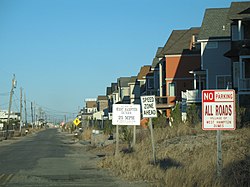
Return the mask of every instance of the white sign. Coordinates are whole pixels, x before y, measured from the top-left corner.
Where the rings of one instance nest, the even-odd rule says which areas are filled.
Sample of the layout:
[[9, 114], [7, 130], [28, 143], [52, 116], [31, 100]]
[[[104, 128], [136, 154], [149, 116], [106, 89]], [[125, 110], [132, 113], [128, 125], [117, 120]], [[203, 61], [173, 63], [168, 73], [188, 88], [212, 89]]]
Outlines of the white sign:
[[233, 90], [203, 90], [202, 93], [202, 129], [205, 130], [235, 130], [236, 128], [236, 122], [235, 101], [235, 91]]
[[113, 104], [112, 122], [113, 125], [140, 125], [140, 105], [138, 104]]
[[150, 118], [157, 117], [157, 113], [155, 101], [155, 96], [153, 95], [149, 95], [151, 96], [141, 96], [142, 111], [143, 117], [148, 118]]

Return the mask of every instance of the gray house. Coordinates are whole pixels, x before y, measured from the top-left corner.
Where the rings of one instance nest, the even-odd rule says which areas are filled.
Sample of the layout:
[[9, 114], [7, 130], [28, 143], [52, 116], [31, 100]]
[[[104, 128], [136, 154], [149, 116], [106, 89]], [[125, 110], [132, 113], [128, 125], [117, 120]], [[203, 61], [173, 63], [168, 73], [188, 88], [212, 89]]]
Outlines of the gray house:
[[140, 104], [140, 85], [137, 79], [137, 76], [132, 76], [130, 79], [129, 84], [128, 82], [129, 88], [129, 94], [130, 100], [130, 104]]
[[223, 55], [231, 48], [230, 35], [230, 21], [228, 18], [228, 14], [229, 8], [214, 8], [212, 9], [206, 9], [198, 38], [198, 41], [201, 45], [201, 71], [196, 72], [198, 76], [206, 76], [206, 81], [200, 83], [202, 89], [206, 88], [207, 89], [226, 89], [227, 87], [231, 88], [232, 77], [231, 74], [231, 65], [230, 60]]
[[228, 13], [228, 17], [231, 22], [231, 50], [227, 51], [225, 55], [229, 58], [232, 65], [232, 79], [233, 87], [236, 91], [238, 95], [239, 104], [242, 106], [250, 106], [250, 1], [246, 2], [232, 2]]
[[117, 81], [118, 89], [118, 98], [119, 96], [118, 102], [124, 104], [128, 104], [130, 103], [130, 99], [129, 84], [128, 84], [130, 81], [131, 77], [120, 77], [120, 79], [119, 77]]

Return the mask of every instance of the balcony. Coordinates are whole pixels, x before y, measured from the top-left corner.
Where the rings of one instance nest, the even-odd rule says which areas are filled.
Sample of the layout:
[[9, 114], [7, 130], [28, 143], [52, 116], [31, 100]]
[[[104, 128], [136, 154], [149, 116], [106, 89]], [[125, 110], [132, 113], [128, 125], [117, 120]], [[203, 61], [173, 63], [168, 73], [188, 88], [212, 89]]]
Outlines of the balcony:
[[184, 91], [186, 92], [182, 91], [182, 101], [186, 101], [185, 102], [190, 104], [193, 103], [200, 103], [201, 101], [201, 91], [199, 90], [188, 90]]
[[168, 99], [169, 101], [168, 96], [155, 96], [156, 104], [156, 108], [159, 109], [165, 109], [170, 108], [174, 105], [169, 104], [168, 101]]
[[239, 83], [238, 86], [239, 84], [238, 91], [250, 91], [250, 78], [246, 78], [244, 79], [239, 79]]

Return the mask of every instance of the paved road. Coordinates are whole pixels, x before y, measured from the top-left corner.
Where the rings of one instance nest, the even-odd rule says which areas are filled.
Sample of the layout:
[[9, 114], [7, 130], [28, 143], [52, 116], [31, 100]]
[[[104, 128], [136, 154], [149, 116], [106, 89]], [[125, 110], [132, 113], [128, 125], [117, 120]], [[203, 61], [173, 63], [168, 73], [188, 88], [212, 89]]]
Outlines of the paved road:
[[85, 150], [83, 145], [73, 143], [69, 134], [60, 132], [56, 129], [48, 129], [33, 135], [28, 136], [12, 143], [8, 143], [9, 140], [0, 142], [0, 186], [12, 187], [19, 186], [31, 187], [40, 186], [51, 186], [53, 187], [58, 186], [62, 187], [79, 186], [115, 186], [126, 186], [130, 187], [137, 186], [145, 186], [145, 184], [139, 183], [130, 183], [123, 181], [118, 178], [111, 176], [107, 170], [99, 169], [95, 166], [98, 158]]

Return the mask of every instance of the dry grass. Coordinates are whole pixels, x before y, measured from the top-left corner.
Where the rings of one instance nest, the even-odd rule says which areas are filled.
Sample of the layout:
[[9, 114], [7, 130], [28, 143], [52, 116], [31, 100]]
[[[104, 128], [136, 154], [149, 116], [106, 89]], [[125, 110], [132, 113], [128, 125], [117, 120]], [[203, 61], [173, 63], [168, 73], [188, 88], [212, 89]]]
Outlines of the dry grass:
[[202, 131], [200, 125], [194, 128], [183, 124], [172, 128], [154, 129], [157, 164], [155, 165], [152, 164], [152, 150], [151, 146], [150, 133], [144, 130], [137, 137], [140, 142], [136, 145], [134, 152], [127, 154], [121, 153], [118, 157], [110, 156], [105, 158], [99, 163], [100, 167], [109, 168], [119, 175], [131, 180], [145, 180], [154, 183], [155, 186], [229, 186], [249, 186], [250, 176], [250, 152], [249, 142], [250, 132], [250, 128], [246, 128], [233, 131], [222, 131], [222, 138], [223, 174], [220, 181], [216, 178], [216, 151], [216, 131]]
[[88, 128], [84, 129], [84, 130], [80, 138], [82, 140], [91, 140], [92, 132], [93, 129], [91, 128]]

